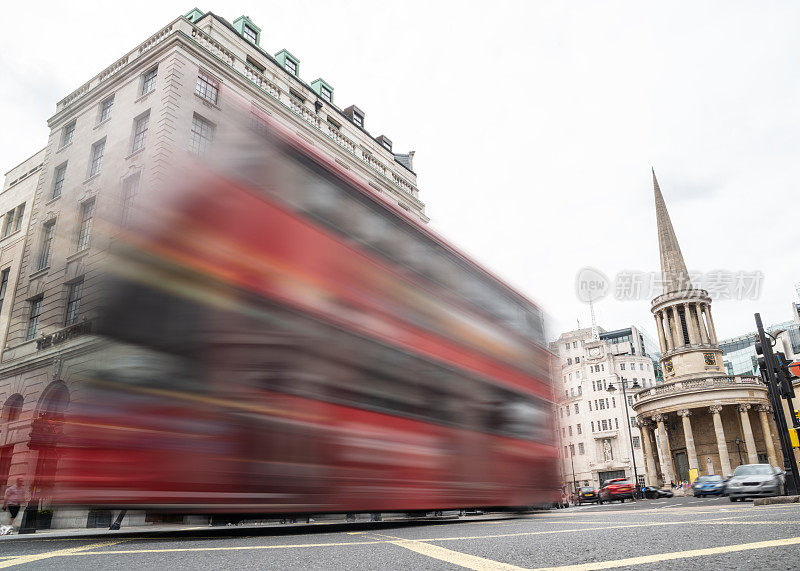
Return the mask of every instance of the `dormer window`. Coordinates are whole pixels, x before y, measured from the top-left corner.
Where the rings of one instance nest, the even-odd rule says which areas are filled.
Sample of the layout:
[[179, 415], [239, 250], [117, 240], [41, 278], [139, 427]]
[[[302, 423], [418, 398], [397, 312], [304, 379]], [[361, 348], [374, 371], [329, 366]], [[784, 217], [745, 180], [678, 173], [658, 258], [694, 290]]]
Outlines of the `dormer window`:
[[388, 139], [385, 135], [381, 135], [375, 139], [387, 150], [391, 152], [392, 150], [392, 143], [390, 139]]
[[359, 113], [357, 111], [353, 113], [353, 122], [359, 127], [363, 128], [364, 124], [364, 118], [363, 114]]
[[284, 49], [276, 53], [275, 57], [278, 62], [286, 71], [295, 76], [299, 76], [299, 60], [287, 51]]
[[246, 39], [252, 43], [257, 43], [257, 32], [248, 25], [244, 25], [243, 30], [243, 34]]
[[355, 125], [361, 128], [364, 128], [364, 112], [354, 105], [352, 105], [343, 110], [343, 114], [349, 118]]
[[285, 62], [285, 69], [294, 75], [297, 75], [297, 66], [295, 62], [288, 58], [287, 58]]
[[261, 29], [257, 26], [246, 16], [241, 16], [234, 21], [233, 24], [234, 29], [244, 37], [248, 41], [259, 46], [260, 34]]
[[330, 103], [332, 100], [332, 94], [330, 90], [326, 87], [323, 85], [321, 86], [320, 87], [320, 95], [322, 98]]

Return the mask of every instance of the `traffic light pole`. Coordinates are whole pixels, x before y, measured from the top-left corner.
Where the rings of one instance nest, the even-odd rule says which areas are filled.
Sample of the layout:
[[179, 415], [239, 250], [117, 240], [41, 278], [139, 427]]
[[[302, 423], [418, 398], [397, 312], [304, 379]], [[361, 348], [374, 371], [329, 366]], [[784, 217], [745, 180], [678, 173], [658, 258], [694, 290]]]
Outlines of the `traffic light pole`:
[[797, 495], [800, 491], [800, 476], [789, 437], [788, 428], [775, 377], [775, 357], [770, 343], [764, 330], [760, 314], [756, 312], [755, 317], [758, 339], [756, 346], [756, 352], [762, 356], [759, 360], [759, 364], [762, 380], [767, 386], [779, 435], [784, 462], [784, 470], [787, 475], [787, 492], [791, 495]]

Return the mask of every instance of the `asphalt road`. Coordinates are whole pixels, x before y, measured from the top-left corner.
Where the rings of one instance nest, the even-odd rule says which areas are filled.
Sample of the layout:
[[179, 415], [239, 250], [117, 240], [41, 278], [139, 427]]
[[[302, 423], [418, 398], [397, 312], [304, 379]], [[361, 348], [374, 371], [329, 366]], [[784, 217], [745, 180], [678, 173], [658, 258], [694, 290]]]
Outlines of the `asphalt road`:
[[800, 503], [754, 507], [751, 503], [730, 503], [727, 498], [693, 498], [689, 497], [600, 506], [591, 505], [513, 517], [489, 515], [480, 518], [407, 524], [391, 522], [253, 527], [198, 528], [156, 533], [107, 532], [90, 536], [10, 536], [0, 540], [0, 568], [19, 566], [26, 569], [288, 569], [457, 569], [504, 570], [553, 568], [570, 569], [634, 568], [639, 569], [723, 569], [800, 568]]

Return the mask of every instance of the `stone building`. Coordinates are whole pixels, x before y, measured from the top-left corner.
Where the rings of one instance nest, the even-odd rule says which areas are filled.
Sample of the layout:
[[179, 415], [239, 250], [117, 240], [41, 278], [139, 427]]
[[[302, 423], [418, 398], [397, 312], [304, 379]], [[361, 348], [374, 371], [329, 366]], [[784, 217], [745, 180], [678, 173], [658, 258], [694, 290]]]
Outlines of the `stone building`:
[[663, 288], [663, 293], [652, 301], [651, 311], [655, 318], [660, 347], [664, 383], [638, 392], [633, 406], [642, 434], [648, 482], [655, 485], [690, 479], [699, 474], [730, 474], [738, 464], [762, 462], [778, 465], [776, 433], [766, 388], [757, 377], [750, 375], [730, 375], [726, 373], [711, 311], [711, 300], [706, 291], [694, 288], [690, 282], [683, 257], [654, 172], [653, 177]]
[[[230, 23], [218, 15], [194, 10], [161, 28], [57, 103], [55, 113], [48, 121], [50, 133], [45, 149], [9, 173], [0, 201], [10, 230], [0, 241], [0, 275], [9, 277], [2, 285], [5, 301], [0, 312], [0, 330], [3, 334], [0, 361], [0, 487], [24, 474], [33, 487], [44, 471], [53, 469], [54, 460], [30, 446], [33, 419], [57, 418], [79, 394], [79, 372], [92, 346], [92, 296], [87, 294], [107, 237], [100, 222], [121, 217], [159, 183], [176, 163], [197, 161], [247, 116], [254, 120], [267, 116], [308, 143], [374, 190], [375, 198], [416, 221], [427, 222], [413, 169], [413, 153], [397, 153], [387, 135], [374, 136], [367, 130], [366, 113], [355, 105], [340, 108], [333, 85], [320, 78], [307, 83], [300, 75], [300, 60], [283, 48], [273, 55], [262, 47], [262, 30], [246, 15]], [[53, 521], [54, 526], [86, 525], [86, 514], [60, 512]]]
[[[559, 356], [553, 376], [556, 387], [558, 434], [562, 453], [562, 474], [567, 489], [590, 485], [598, 487], [607, 479], [618, 477], [634, 478], [634, 467], [631, 455], [633, 450], [639, 480], [644, 482], [645, 466], [640, 436], [632, 406], [636, 387], [654, 387], [657, 377], [655, 359], [645, 335], [635, 325], [628, 328], [612, 331], [589, 328], [566, 332], [551, 344], [551, 350]], [[628, 402], [627, 410], [623, 398], [622, 383], [625, 383]]]

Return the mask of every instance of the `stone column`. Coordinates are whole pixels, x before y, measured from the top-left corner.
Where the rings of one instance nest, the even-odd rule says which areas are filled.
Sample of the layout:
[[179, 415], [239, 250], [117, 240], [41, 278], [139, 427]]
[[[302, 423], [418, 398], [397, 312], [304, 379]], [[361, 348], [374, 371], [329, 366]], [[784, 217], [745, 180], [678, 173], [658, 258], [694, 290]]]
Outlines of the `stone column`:
[[672, 331], [670, 326], [668, 314], [667, 310], [660, 310], [660, 316], [662, 325], [662, 329], [664, 330], [667, 346], [667, 351], [674, 349], [674, 342], [672, 338]]
[[692, 429], [690, 419], [691, 411], [687, 409], [679, 410], [676, 412], [682, 419], [685, 440], [687, 452], [689, 468], [698, 470], [698, 476], [699, 474], [699, 466], [697, 458]]
[[706, 331], [705, 324], [703, 318], [703, 303], [695, 303], [695, 312], [699, 330], [700, 335], [701, 343], [706, 345], [709, 344], [709, 338]]
[[682, 347], [684, 344], [682, 329], [679, 316], [677, 309], [677, 306], [671, 306], [669, 309], [672, 315], [673, 329], [674, 348]]
[[663, 329], [663, 321], [661, 317], [660, 312], [656, 312], [655, 317], [657, 328], [657, 332], [662, 353], [667, 351], [666, 338]]
[[658, 447], [659, 457], [664, 484], [668, 486], [674, 479], [672, 467], [671, 452], [664, 422], [666, 416], [659, 414], [652, 416], [652, 420], [657, 423], [657, 430], [659, 446]]
[[717, 345], [717, 339], [713, 319], [710, 308], [710, 304], [706, 304], [706, 314], [708, 322], [709, 335], [711, 343]]
[[777, 456], [775, 450], [774, 443], [771, 431], [768, 414], [772, 412], [770, 405], [760, 405], [756, 408], [759, 413], [762, 429], [763, 436], [765, 441], [769, 464], [775, 466], [779, 466]]
[[751, 407], [751, 404], [740, 404], [738, 407], [741, 419], [748, 458], [748, 463], [753, 464], [758, 463], [758, 458], [757, 451], [748, 412]]
[[723, 408], [721, 405], [713, 405], [709, 407], [709, 411], [712, 415], [720, 459], [722, 473], [723, 479], [732, 473], [726, 440], [721, 419], [721, 412]]
[[656, 468], [655, 459], [652, 448], [652, 443], [650, 434], [651, 423], [645, 420], [637, 420], [637, 425], [640, 430], [645, 461], [646, 477], [647, 485], [654, 486], [658, 486], [658, 476]]
[[694, 304], [688, 302], [684, 304], [684, 308], [685, 318], [687, 323], [688, 331], [689, 336], [691, 345], [699, 345], [699, 334], [694, 317], [693, 316], [692, 308]]

